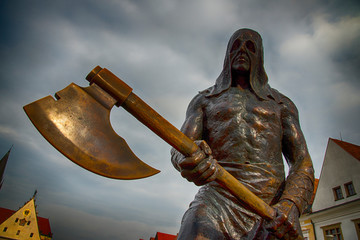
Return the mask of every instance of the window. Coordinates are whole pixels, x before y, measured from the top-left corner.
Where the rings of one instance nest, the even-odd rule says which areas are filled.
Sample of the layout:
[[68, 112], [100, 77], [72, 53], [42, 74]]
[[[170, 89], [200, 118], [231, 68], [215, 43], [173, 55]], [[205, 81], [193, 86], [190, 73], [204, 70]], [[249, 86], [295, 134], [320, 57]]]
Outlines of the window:
[[344, 185], [346, 193], [346, 196], [349, 197], [355, 195], [356, 195], [355, 189], [353, 183], [351, 182], [349, 182], [345, 184]]
[[31, 232], [30, 237], [33, 237], [34, 233], [32, 233]]
[[6, 227], [4, 227], [3, 232], [6, 232], [8, 228]]
[[15, 221], [17, 223], [19, 219], [20, 218], [16, 218]]
[[338, 200], [343, 199], [343, 196], [342, 191], [340, 186], [333, 188], [333, 190], [335, 201]]
[[332, 225], [331, 225], [321, 228], [323, 229], [324, 239], [327, 240], [343, 240], [343, 238], [340, 223]]
[[21, 234], [20, 233], [20, 230], [18, 230], [16, 234], [17, 235]]
[[27, 225], [30, 225], [31, 221], [29, 221], [28, 220]]

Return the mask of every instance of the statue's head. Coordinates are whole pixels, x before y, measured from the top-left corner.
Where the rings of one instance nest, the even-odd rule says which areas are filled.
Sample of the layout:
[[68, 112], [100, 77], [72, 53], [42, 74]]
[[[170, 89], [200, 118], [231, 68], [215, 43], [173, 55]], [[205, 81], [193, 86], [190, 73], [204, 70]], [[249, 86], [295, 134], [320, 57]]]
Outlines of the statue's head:
[[253, 64], [259, 63], [259, 65], [263, 66], [263, 53], [262, 40], [260, 35], [256, 32], [252, 30], [248, 29], [240, 29], [233, 34], [229, 41], [227, 49], [226, 58], [224, 63], [224, 67], [230, 63], [230, 67], [234, 69], [239, 68], [244, 71], [249, 71], [254, 68]]
[[222, 72], [218, 78], [214, 87], [207, 96], [214, 96], [219, 94], [230, 88], [232, 81], [232, 70], [249, 71], [249, 77], [251, 88], [260, 99], [267, 99], [269, 92], [268, 79], [264, 67], [262, 39], [260, 35], [256, 31], [249, 29], [238, 29], [231, 37], [228, 44], [225, 58]]

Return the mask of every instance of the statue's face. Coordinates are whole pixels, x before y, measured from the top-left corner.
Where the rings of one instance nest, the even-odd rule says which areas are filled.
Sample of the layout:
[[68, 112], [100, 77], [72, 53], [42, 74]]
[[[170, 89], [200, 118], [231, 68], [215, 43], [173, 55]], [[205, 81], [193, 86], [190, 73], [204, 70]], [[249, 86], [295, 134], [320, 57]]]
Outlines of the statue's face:
[[250, 29], [244, 28], [235, 31], [228, 41], [222, 72], [217, 79], [214, 87], [207, 96], [209, 97], [216, 96], [230, 88], [232, 86], [249, 82], [249, 85], [242, 85], [245, 87], [251, 87], [255, 94], [261, 99], [268, 99], [270, 89], [267, 83], [268, 81], [267, 75], [264, 68], [264, 63], [262, 39], [259, 33]]
[[233, 70], [245, 73], [250, 71], [251, 62], [251, 58], [250, 55], [252, 55], [256, 53], [255, 44], [252, 40], [239, 38], [234, 41], [234, 43], [230, 51], [231, 66], [232, 70]]

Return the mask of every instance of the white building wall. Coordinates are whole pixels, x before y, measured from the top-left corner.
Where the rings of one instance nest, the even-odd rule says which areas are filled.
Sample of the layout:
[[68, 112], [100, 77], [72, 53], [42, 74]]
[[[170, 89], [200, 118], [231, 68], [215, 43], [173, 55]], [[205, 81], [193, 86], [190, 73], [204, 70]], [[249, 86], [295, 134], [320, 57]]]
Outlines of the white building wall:
[[357, 219], [359, 216], [354, 215], [350, 216], [341, 217], [329, 220], [315, 224], [315, 228], [316, 238], [318, 240], [327, 240], [329, 239], [324, 239], [324, 236], [322, 227], [325, 227], [334, 224], [341, 223], [341, 229], [344, 240], [355, 240], [357, 239], [357, 235], [355, 227], [353, 220]]
[[354, 202], [325, 211], [312, 214], [312, 221], [314, 225], [316, 238], [318, 240], [328, 240], [324, 239], [323, 228], [327, 226], [340, 223], [342, 233], [344, 240], [354, 240], [358, 239], [357, 236], [355, 225], [353, 221], [360, 218], [360, 200]]
[[[327, 148], [321, 173], [320, 180], [312, 208], [312, 211], [315, 212], [338, 205], [355, 200], [360, 198], [360, 161], [356, 159], [333, 141], [330, 138], [329, 140]], [[351, 181], [352, 181], [357, 194], [353, 196], [347, 197], [345, 191], [344, 184]], [[334, 199], [333, 188], [338, 186], [341, 187], [344, 199], [335, 201]]]

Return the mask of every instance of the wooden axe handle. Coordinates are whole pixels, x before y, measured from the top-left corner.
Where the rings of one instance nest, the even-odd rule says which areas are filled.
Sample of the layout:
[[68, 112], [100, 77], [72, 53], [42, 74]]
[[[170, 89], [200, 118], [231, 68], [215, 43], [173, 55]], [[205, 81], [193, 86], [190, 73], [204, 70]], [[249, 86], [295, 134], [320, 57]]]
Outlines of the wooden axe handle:
[[[121, 105], [125, 109], [131, 114], [155, 133], [161, 138], [185, 156], [190, 156], [198, 150], [198, 146], [194, 142], [160, 115], [135, 94], [131, 91], [132, 89], [115, 75], [105, 68], [96, 67], [86, 78], [88, 80], [92, 83], [96, 83], [113, 96]], [[237, 199], [244, 203], [253, 211], [262, 217], [268, 220], [274, 219], [276, 213], [274, 209], [253, 193], [222, 167], [218, 164], [218, 168], [219, 170], [216, 181], [231, 192]]]

